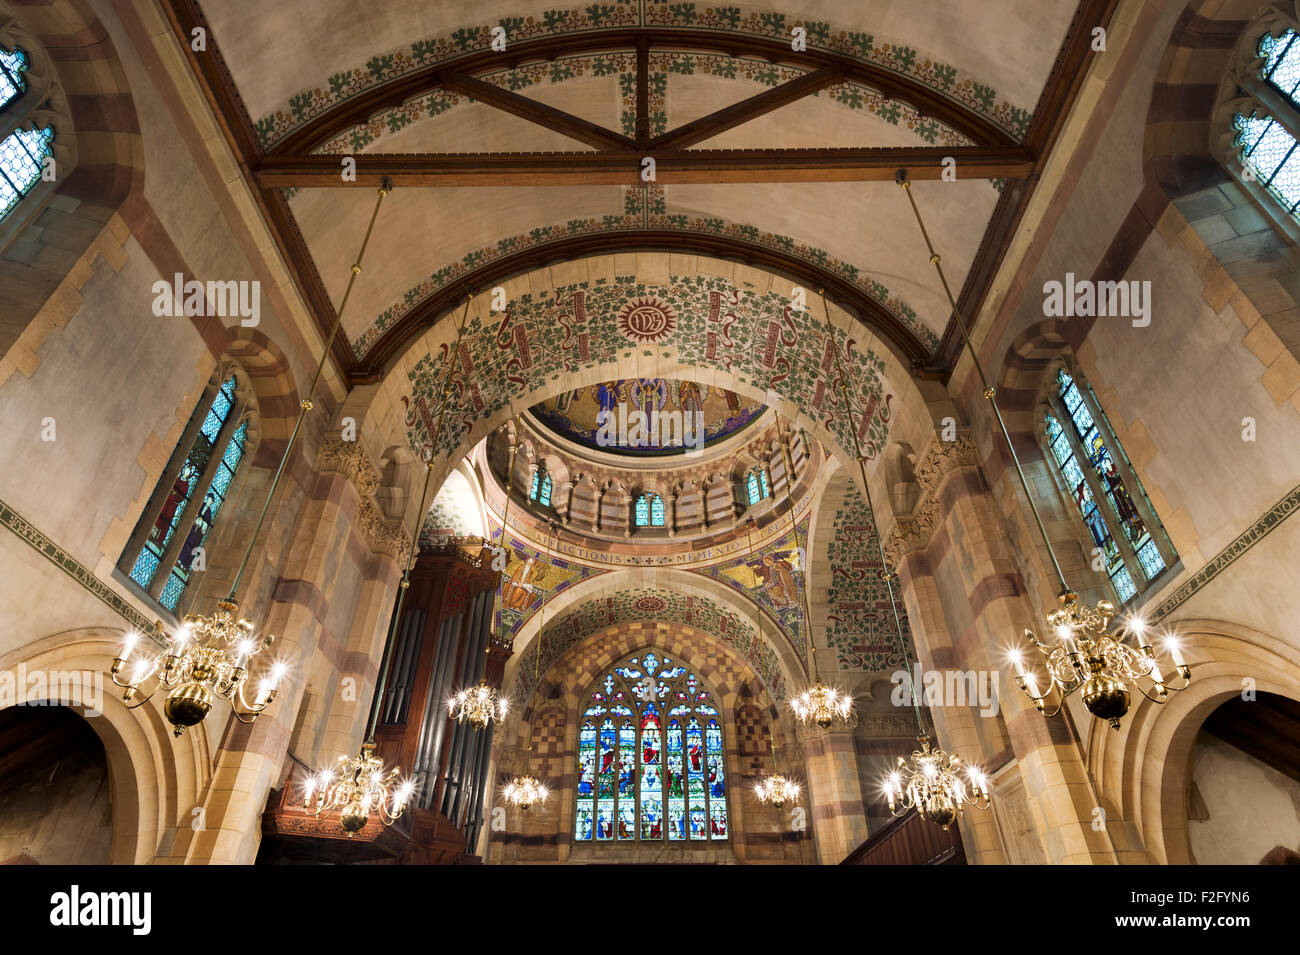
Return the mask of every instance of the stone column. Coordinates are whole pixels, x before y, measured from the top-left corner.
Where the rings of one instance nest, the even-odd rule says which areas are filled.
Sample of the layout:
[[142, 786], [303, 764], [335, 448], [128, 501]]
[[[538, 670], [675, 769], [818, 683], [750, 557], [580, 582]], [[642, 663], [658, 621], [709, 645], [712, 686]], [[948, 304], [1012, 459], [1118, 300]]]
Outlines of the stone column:
[[[272, 654], [290, 666], [278, 699], [250, 726], [230, 718], [214, 757], [214, 774], [202, 801], [203, 828], [182, 829], [162, 862], [247, 865], [254, 861], [260, 841], [260, 821], [269, 791], [281, 783], [292, 738], [297, 742], [300, 759], [315, 760], [318, 725], [338, 704], [338, 674], [349, 667], [343, 649], [359, 627], [371, 649], [365, 666], [371, 686], [387, 620], [381, 610], [392, 605], [398, 579], [397, 554], [405, 554], [410, 539], [399, 521], [385, 521], [372, 496], [379, 478], [359, 443], [326, 440], [306, 487], [306, 499], [294, 528], [282, 570], [258, 632], [278, 635]], [[339, 709], [331, 731], [323, 734], [328, 746], [348, 751], [358, 745], [354, 730], [370, 699], [362, 685], [355, 700]], [[327, 684], [315, 687], [317, 701], [304, 721], [298, 718], [309, 682]], [[387, 586], [365, 590], [365, 577], [372, 572]], [[351, 592], [343, 585], [353, 580]]]
[[854, 736], [858, 716], [853, 713], [848, 723], [835, 725], [828, 729], [812, 726], [798, 728], [798, 735], [804, 750], [808, 793], [819, 863], [836, 865], [867, 838], [867, 824], [861, 789]]
[[[997, 516], [970, 434], [959, 434], [955, 441], [943, 441], [937, 432], [921, 454], [915, 471], [922, 493], [911, 517], [900, 518], [890, 537], [891, 565], [897, 566], [922, 663], [927, 669], [974, 671], [980, 676], [998, 674], [1000, 716], [977, 721], [978, 707], [933, 707], [943, 747], [968, 759], [994, 757], [1009, 743], [1026, 795], [1028, 812], [1047, 861], [1062, 863], [1114, 863], [1115, 853], [1106, 834], [1092, 831], [1089, 822], [1097, 798], [1087, 773], [1079, 743], [1064, 718], [1045, 720], [1016, 688], [1004, 662], [1005, 649], [1021, 641], [1024, 628], [1038, 626], [1004, 526]], [[978, 860], [996, 862], [994, 833], [977, 813], [967, 813], [962, 833], [970, 832]]]

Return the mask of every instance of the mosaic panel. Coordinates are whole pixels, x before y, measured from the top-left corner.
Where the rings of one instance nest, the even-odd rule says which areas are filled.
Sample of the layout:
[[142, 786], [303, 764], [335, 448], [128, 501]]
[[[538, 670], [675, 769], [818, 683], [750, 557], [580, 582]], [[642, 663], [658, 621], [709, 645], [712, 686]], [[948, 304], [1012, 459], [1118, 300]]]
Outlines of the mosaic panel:
[[[887, 585], [881, 575], [882, 565], [872, 521], [863, 496], [854, 483], [833, 519], [834, 536], [826, 551], [831, 574], [827, 591], [827, 644], [835, 653], [838, 667], [844, 670], [891, 671], [904, 666], [898, 650], [894, 619]], [[893, 584], [905, 640], [911, 640], [896, 575]]]

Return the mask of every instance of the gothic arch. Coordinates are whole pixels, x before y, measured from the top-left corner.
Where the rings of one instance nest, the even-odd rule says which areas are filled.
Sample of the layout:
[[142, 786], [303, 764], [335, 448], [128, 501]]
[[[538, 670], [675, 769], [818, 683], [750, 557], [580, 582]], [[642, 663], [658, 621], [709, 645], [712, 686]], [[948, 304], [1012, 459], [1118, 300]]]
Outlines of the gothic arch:
[[[167, 852], [169, 833], [191, 821], [190, 810], [198, 805], [212, 773], [208, 734], [199, 728], [177, 739], [162, 712], [162, 695], [135, 709], [126, 709], [119, 693], [105, 676], [101, 700], [96, 701], [81, 682], [72, 684], [70, 704], [80, 707], [101, 705], [103, 715], [88, 721], [105, 748], [112, 790], [113, 833], [112, 864], [148, 864]], [[57, 633], [35, 641], [0, 658], [0, 671], [15, 672], [20, 665], [28, 671], [80, 671], [98, 676], [121, 649], [124, 629], [93, 627]], [[15, 681], [16, 704], [41, 697], [31, 696], [25, 681]]]
[[1227, 699], [1244, 691], [1243, 679], [1252, 679], [1257, 690], [1300, 700], [1300, 651], [1280, 640], [1238, 624], [1217, 620], [1190, 618], [1161, 624], [1177, 631], [1193, 671], [1193, 680], [1187, 690], [1173, 694], [1168, 704], [1156, 705], [1139, 696], [1118, 733], [1099, 721], [1092, 721], [1086, 745], [1088, 767], [1095, 779], [1100, 793], [1136, 831], [1149, 860], [1156, 864], [1188, 864], [1194, 862], [1188, 837], [1186, 792], [1191, 775], [1191, 757], [1195, 737], [1206, 717]]

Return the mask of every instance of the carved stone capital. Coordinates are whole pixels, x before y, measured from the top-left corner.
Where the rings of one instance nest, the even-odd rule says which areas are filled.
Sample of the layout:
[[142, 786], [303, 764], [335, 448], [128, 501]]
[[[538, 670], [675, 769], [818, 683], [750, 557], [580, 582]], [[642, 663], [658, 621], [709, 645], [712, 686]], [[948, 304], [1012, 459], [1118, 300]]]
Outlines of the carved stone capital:
[[891, 567], [897, 567], [902, 558], [926, 545], [932, 537], [941, 517], [939, 503], [938, 489], [947, 475], [957, 468], [978, 466], [979, 458], [978, 449], [969, 430], [959, 430], [954, 440], [944, 440], [939, 432], [935, 432], [914, 470], [916, 480], [920, 487], [920, 495], [912, 514], [898, 518], [885, 543], [886, 557]]
[[387, 519], [378, 505], [375, 495], [380, 486], [380, 476], [360, 442], [343, 440], [337, 436], [331, 435], [326, 438], [317, 454], [316, 469], [321, 472], [331, 472], [343, 475], [354, 485], [360, 501], [357, 516], [357, 523], [372, 550], [398, 558], [407, 553], [410, 547], [410, 536], [401, 521]]

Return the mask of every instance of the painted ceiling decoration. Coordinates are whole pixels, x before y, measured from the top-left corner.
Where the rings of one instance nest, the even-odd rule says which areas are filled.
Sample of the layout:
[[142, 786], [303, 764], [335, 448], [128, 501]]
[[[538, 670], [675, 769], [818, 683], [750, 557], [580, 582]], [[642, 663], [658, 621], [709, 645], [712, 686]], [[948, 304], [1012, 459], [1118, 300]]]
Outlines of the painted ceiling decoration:
[[545, 673], [567, 650], [599, 632], [620, 624], [648, 621], [682, 624], [710, 634], [730, 646], [751, 665], [775, 698], [785, 698], [784, 680], [776, 654], [750, 624], [706, 598], [664, 589], [633, 589], [586, 601], [545, 625], [542, 636], [533, 639], [517, 665], [513, 698], [523, 700], [531, 695], [536, 653], [541, 650], [540, 672]]
[[[439, 411], [441, 371], [450, 347], [443, 345], [438, 356], [427, 354], [408, 372], [410, 392], [404, 399], [408, 440], [417, 453], [451, 454], [467, 436], [474, 422], [504, 409], [513, 402], [554, 388], [562, 373], [579, 373], [602, 364], [642, 357], [731, 374], [742, 384], [781, 396], [816, 416], [846, 449], [853, 447], [848, 417], [838, 402], [835, 355], [824, 322], [803, 311], [795, 311], [785, 296], [741, 290], [722, 279], [705, 276], [673, 277], [668, 285], [649, 285], [623, 275], [610, 284], [580, 284], [517, 298], [495, 324], [485, 324], [479, 315], [469, 318], [457, 360], [461, 368], [436, 450], [429, 447]], [[841, 353], [859, 442], [867, 459], [876, 458], [886, 445], [895, 391], [884, 377], [885, 359], [837, 328], [834, 347]], [[664, 328], [625, 328], [593, 317], [617, 313], [631, 303], [651, 303], [662, 312]]]
[[312, 121], [353, 98], [414, 73], [452, 64], [475, 54], [493, 53], [493, 28], [504, 27], [508, 46], [546, 37], [583, 36], [585, 40], [606, 31], [616, 38], [629, 28], [649, 26], [703, 34], [714, 33], [777, 40], [789, 45], [794, 26], [804, 26], [808, 49], [841, 54], [907, 78], [991, 122], [1015, 138], [1023, 136], [1031, 115], [1025, 104], [1012, 104], [992, 86], [906, 43], [814, 19], [792, 16], [785, 12], [687, 2], [669, 2], [633, 3], [593, 3], [584, 7], [546, 10], [541, 16], [506, 16], [492, 22], [465, 25], [437, 36], [418, 39], [397, 48], [372, 54], [363, 62], [330, 75], [325, 83], [295, 93], [282, 105], [261, 116], [254, 124], [260, 144], [269, 150]]
[[[827, 583], [827, 643], [834, 653], [839, 669], [881, 672], [891, 672], [903, 666], [894, 631], [894, 620], [887, 585], [881, 575], [882, 567], [871, 517], [864, 498], [856, 484], [849, 482], [846, 497], [833, 517], [833, 538], [826, 547], [831, 576]], [[900, 601], [899, 610], [905, 636], [910, 638], [907, 618]], [[896, 576], [894, 586], [895, 596], [902, 595]]]
[[421, 531], [420, 541], [434, 542], [441, 538], [449, 537], [484, 536], [484, 528], [476, 497], [466, 477], [458, 469], [450, 472], [431, 504]]
[[921, 343], [923, 355], [931, 356], [940, 343], [939, 335], [908, 304], [858, 267], [817, 247], [791, 237], [711, 215], [669, 213], [663, 187], [653, 183], [645, 188], [625, 188], [622, 208], [600, 217], [572, 218], [563, 223], [535, 227], [525, 233], [501, 238], [493, 245], [471, 251], [461, 259], [443, 266], [418, 285], [407, 290], [401, 301], [388, 306], [351, 345], [357, 359], [368, 358], [374, 345], [406, 315], [441, 292], [460, 287], [474, 271], [519, 253], [582, 236], [605, 237], [626, 234], [631, 238], [648, 231], [711, 238], [724, 238], [789, 255], [834, 274], [857, 289], [895, 319]]
[[[535, 405], [529, 410], [533, 416], [559, 436], [594, 450], [632, 455], [682, 454], [696, 446], [689, 442], [676, 446], [660, 443], [679, 437], [679, 433], [662, 424], [653, 431], [646, 425], [645, 447], [624, 447], [601, 444], [602, 426], [606, 437], [623, 419], [633, 411], [641, 412], [643, 422], [657, 416], [677, 415], [694, 430], [696, 421], [703, 420], [705, 447], [724, 441], [743, 430], [766, 410], [764, 405], [722, 388], [692, 381], [658, 378], [638, 378], [617, 380], [564, 392]], [[656, 322], [662, 314], [654, 303], [648, 303], [646, 322]], [[633, 302], [624, 312], [637, 307]]]

